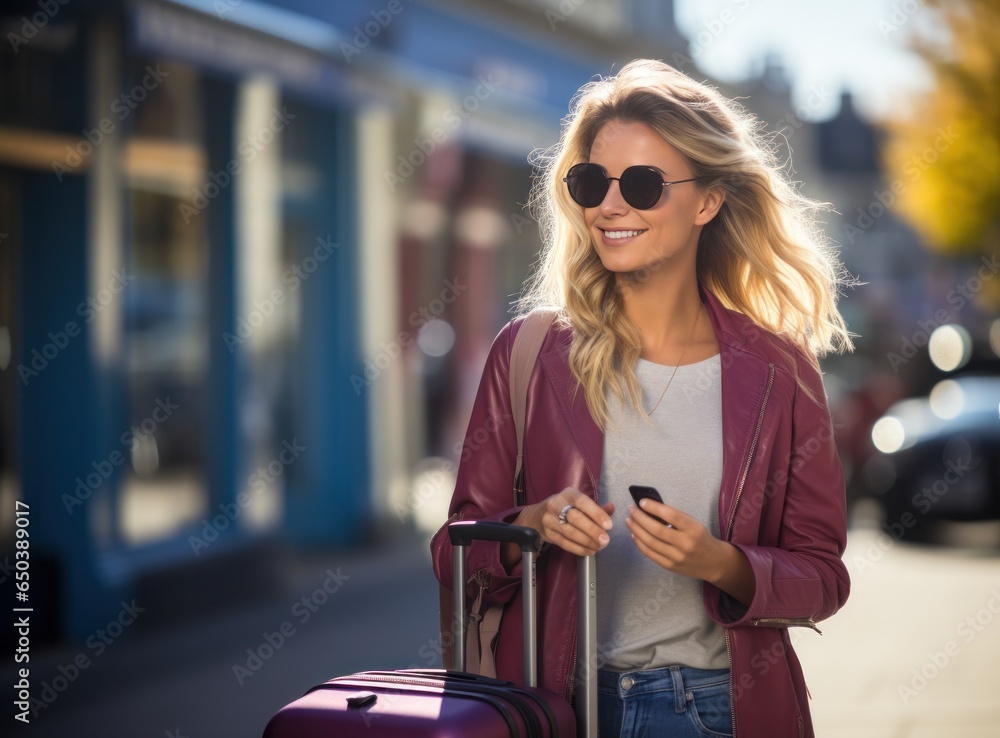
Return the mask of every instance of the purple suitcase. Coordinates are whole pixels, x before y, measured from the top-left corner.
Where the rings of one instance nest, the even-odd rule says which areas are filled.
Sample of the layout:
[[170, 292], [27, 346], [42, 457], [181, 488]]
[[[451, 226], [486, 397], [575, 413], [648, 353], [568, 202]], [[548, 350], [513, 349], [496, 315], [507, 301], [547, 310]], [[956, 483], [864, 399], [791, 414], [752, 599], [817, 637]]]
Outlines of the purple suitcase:
[[[460, 671], [424, 670], [370, 671], [337, 678], [312, 688], [301, 698], [281, 709], [268, 723], [263, 738], [307, 738], [363, 736], [370, 738], [474, 735], [478, 738], [523, 737], [596, 738], [596, 680], [593, 669], [596, 602], [593, 556], [580, 560], [580, 653], [575, 709], [561, 696], [537, 686], [535, 557], [542, 543], [536, 530], [504, 524], [461, 520], [448, 527], [454, 548], [455, 612], [465, 612], [465, 547], [475, 539], [516, 542], [522, 550], [525, 642], [525, 687]], [[456, 618], [456, 661], [464, 667], [465, 618]]]

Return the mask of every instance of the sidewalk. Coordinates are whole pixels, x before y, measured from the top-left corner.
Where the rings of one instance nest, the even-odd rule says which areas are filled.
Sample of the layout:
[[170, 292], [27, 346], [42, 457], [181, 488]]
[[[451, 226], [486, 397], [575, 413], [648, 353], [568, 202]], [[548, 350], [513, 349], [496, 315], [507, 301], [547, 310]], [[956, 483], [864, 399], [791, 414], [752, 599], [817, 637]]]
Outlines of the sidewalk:
[[842, 611], [820, 626], [823, 636], [801, 629], [793, 635], [793, 644], [800, 657], [812, 697], [811, 707], [817, 736], [824, 738], [951, 738], [955, 736], [1000, 737], [1000, 705], [995, 694], [1000, 684], [1000, 554], [950, 548], [928, 548], [895, 543], [891, 537], [876, 530], [853, 529], [845, 557], [852, 575], [852, 596]]

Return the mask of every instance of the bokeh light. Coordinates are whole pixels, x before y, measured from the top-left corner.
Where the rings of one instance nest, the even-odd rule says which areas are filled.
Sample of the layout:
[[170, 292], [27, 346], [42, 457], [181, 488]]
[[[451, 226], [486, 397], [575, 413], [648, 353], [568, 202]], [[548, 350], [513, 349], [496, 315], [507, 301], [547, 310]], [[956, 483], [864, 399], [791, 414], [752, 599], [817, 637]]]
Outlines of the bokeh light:
[[965, 403], [965, 394], [961, 386], [954, 380], [948, 379], [937, 383], [930, 392], [929, 403], [931, 410], [937, 417], [944, 419], [951, 419], [957, 417], [963, 410]]
[[990, 345], [994, 353], [998, 357], [1000, 357], [1000, 318], [993, 321], [990, 327], [989, 336]]
[[972, 341], [968, 332], [964, 327], [954, 324], [948, 324], [937, 327], [931, 335], [928, 346], [930, 357], [935, 366], [943, 371], [953, 371], [966, 365], [971, 357], [972, 351]]
[[899, 419], [891, 416], [886, 416], [877, 421], [872, 429], [872, 440], [876, 448], [883, 453], [893, 453], [902, 448], [905, 438], [905, 431], [903, 425]]
[[417, 339], [418, 347], [427, 355], [433, 357], [440, 357], [446, 355], [453, 347], [456, 337], [453, 327], [448, 323], [439, 319], [434, 319], [427, 322], [420, 328]]

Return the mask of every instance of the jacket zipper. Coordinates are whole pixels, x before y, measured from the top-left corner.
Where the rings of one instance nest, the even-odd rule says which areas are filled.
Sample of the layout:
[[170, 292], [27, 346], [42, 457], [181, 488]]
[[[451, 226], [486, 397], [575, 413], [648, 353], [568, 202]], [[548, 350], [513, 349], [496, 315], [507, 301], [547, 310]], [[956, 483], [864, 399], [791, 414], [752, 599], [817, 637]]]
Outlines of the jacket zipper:
[[748, 474], [749, 468], [752, 462], [753, 456], [761, 431], [766, 406], [773, 383], [774, 375], [774, 364], [769, 362], [769, 375], [768, 382], [759, 413], [758, 419], [746, 462], [737, 491], [736, 499], [734, 503], [729, 521], [726, 540], [731, 540], [733, 527], [738, 506], [741, 496]]
[[569, 675], [568, 684], [569, 700], [572, 702], [574, 695], [577, 660], [577, 650], [574, 646], [574, 654], [571, 663], [571, 667]]
[[[727, 529], [726, 540], [731, 542], [736, 513], [762, 427], [767, 402], [772, 388], [774, 376], [774, 363], [769, 363], [769, 374], [767, 386], [762, 401], [754, 434], [738, 488]], [[733, 734], [733, 738], [737, 737], [736, 713], [733, 681], [734, 681], [732, 652], [730, 641], [730, 628], [724, 628], [725, 643], [731, 667], [730, 672], [729, 687]]]
[[766, 618], [756, 618], [751, 620], [751, 625], [755, 626], [770, 627], [807, 627], [822, 635], [815, 622], [812, 618], [790, 618], [768, 617]]

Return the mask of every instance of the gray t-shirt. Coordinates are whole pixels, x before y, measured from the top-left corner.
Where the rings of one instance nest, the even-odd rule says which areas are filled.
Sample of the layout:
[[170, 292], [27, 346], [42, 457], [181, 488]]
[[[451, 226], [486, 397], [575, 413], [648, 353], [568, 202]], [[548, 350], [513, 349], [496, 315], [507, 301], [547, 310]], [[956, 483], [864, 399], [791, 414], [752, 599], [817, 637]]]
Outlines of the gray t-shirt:
[[[703, 581], [667, 571], [644, 556], [632, 540], [625, 522], [629, 505], [634, 504], [627, 487], [636, 484], [656, 487], [666, 503], [698, 519], [714, 536], [719, 537], [718, 500], [722, 477], [721, 361], [718, 354], [706, 360], [677, 368], [676, 374], [651, 418], [653, 427], [627, 402], [622, 404], [610, 394], [610, 422], [606, 432], [599, 494], [601, 504], [610, 501], [616, 505], [609, 545], [597, 554], [598, 605], [597, 610], [598, 647], [600, 668], [619, 671], [659, 668], [675, 664], [704, 669], [730, 668], [723, 629], [708, 617], [703, 606]], [[656, 403], [675, 368], [640, 360], [635, 369], [642, 388], [644, 408], [651, 409]]]

